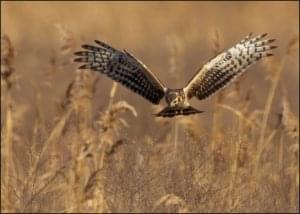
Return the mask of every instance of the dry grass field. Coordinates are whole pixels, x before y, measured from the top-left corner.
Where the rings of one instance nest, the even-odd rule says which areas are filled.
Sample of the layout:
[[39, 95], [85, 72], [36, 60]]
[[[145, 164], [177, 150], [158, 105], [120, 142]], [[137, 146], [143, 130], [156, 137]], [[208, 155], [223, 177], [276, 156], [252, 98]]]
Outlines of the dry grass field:
[[[299, 8], [299, 2], [85, 2], [1, 2], [1, 212], [186, 212], [299, 212]], [[144, 99], [96, 72], [77, 70], [78, 64], [73, 62], [73, 54], [84, 43], [93, 43], [94, 39], [102, 40], [119, 49], [126, 49], [142, 60], [160, 79], [163, 83], [171, 88], [183, 87], [201, 65], [221, 50], [229, 48], [250, 32], [256, 34], [267, 33], [276, 40], [275, 56], [260, 61], [249, 69], [243, 76], [224, 90], [203, 101], [192, 99], [192, 105], [206, 112], [194, 116], [159, 119], [153, 116], [162, 106], [152, 106]]]

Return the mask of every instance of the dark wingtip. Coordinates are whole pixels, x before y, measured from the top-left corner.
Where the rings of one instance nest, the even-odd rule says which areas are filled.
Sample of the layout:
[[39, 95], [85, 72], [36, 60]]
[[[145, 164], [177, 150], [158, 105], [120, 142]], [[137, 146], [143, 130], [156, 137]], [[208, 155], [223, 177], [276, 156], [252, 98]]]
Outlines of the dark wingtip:
[[82, 51], [77, 51], [79, 52], [75, 52], [74, 55], [81, 56], [82, 55]]
[[95, 42], [103, 48], [108, 49], [106, 50], [110, 50], [114, 52], [116, 50], [113, 48], [109, 45], [104, 42], [103, 42], [99, 40], [94, 40]]
[[72, 61], [77, 62], [81, 62], [82, 58], [76, 58]]
[[270, 46], [270, 49], [274, 49], [278, 47], [279, 46]]
[[275, 55], [272, 53], [268, 53], [267, 52], [266, 57], [270, 57]]
[[268, 35], [268, 33], [265, 33], [261, 35], [261, 39], [262, 38]]
[[102, 45], [102, 42], [98, 40], [94, 40], [95, 43], [99, 45]]
[[269, 39], [268, 42], [271, 43], [277, 40], [275, 39]]
[[90, 45], [84, 44], [80, 46], [85, 49], [89, 49]]
[[104, 43], [99, 40], [94, 40], [95, 42], [96, 43], [100, 45], [104, 45], [102, 44]]
[[87, 69], [87, 65], [85, 64], [86, 65], [82, 65], [77, 68], [79, 69]]

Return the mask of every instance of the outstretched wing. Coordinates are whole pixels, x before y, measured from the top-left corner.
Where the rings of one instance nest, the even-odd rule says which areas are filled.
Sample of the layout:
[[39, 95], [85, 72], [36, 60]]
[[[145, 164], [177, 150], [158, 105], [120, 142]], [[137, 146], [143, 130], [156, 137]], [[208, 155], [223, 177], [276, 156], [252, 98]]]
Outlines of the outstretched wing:
[[75, 59], [74, 61], [79, 62], [86, 63], [78, 68], [80, 69], [89, 69], [100, 72], [104, 74], [142, 96], [154, 104], [158, 104], [163, 97], [165, 93], [165, 89], [159, 80], [146, 66], [132, 55], [125, 51], [123, 52], [113, 48], [106, 44], [100, 41], [96, 40], [95, 41], [99, 46], [86, 45], [82, 45], [82, 48], [87, 49], [84, 51], [79, 51], [74, 54], [81, 57]]
[[215, 92], [219, 89], [224, 87], [231, 81], [244, 72], [248, 67], [256, 62], [263, 57], [271, 56], [274, 54], [267, 52], [270, 50], [276, 48], [276, 46], [269, 46], [276, 39], [260, 40], [268, 34], [263, 34], [256, 37], [250, 39], [251, 35], [250, 33], [246, 38], [233, 47], [222, 53], [218, 55], [203, 66], [189, 82], [184, 89], [185, 93], [189, 99], [195, 96], [200, 100], [205, 98], [209, 96]]

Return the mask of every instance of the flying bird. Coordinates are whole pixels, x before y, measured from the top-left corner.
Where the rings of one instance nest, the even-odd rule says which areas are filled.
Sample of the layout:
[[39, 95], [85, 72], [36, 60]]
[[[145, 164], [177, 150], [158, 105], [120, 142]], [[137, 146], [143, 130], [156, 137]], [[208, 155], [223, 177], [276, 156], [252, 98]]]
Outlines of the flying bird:
[[271, 45], [276, 39], [263, 39], [267, 33], [251, 38], [251, 33], [234, 46], [227, 50], [217, 55], [201, 67], [191, 79], [184, 88], [176, 89], [172, 89], [165, 87], [157, 77], [139, 60], [134, 56], [125, 50], [120, 51], [101, 41], [95, 40], [97, 45], [82, 45], [83, 51], [76, 52], [75, 55], [80, 56], [74, 59], [75, 62], [85, 63], [78, 68], [81, 69], [88, 69], [99, 72], [104, 74], [128, 88], [134, 92], [142, 96], [153, 104], [159, 104], [163, 97], [168, 105], [155, 115], [159, 117], [171, 117], [179, 115], [189, 115], [203, 112], [193, 107], [189, 104], [189, 100], [194, 97], [201, 100], [206, 98], [218, 90], [223, 88], [243, 73], [253, 64], [264, 57], [272, 56], [274, 55], [269, 51], [277, 47]]

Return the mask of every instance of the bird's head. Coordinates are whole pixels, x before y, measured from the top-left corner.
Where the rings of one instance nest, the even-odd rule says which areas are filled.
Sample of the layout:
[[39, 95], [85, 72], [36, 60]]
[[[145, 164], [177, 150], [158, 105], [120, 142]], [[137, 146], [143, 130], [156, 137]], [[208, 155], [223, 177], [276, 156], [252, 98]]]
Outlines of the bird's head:
[[184, 101], [184, 95], [183, 90], [177, 89], [173, 89], [175, 90], [169, 90], [167, 93], [166, 98], [166, 102], [167, 102], [169, 106], [174, 107], [172, 106], [176, 106], [180, 104]]

